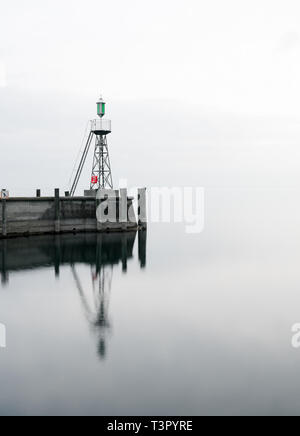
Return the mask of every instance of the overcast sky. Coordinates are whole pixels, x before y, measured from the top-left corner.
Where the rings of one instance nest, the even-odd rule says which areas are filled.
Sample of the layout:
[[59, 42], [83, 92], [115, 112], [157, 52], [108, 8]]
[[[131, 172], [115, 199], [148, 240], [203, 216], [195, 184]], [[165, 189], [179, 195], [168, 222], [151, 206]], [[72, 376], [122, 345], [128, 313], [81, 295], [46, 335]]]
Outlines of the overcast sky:
[[[287, 154], [286, 171], [295, 170], [298, 164], [300, 79], [300, 3], [296, 0], [212, 0], [208, 1], [196, 0], [127, 0], [71, 0], [11, 0], [1, 2], [0, 21], [0, 136], [2, 155], [0, 171], [0, 183], [16, 191], [20, 189], [19, 176], [26, 191], [38, 185], [50, 187], [55, 165], [56, 177], [54, 184], [64, 188], [80, 145], [87, 120], [94, 116], [96, 99], [101, 91], [108, 102], [108, 111], [113, 123], [113, 134], [110, 139], [114, 177], [132, 177], [134, 183], [179, 183], [181, 172], [189, 183], [207, 183], [201, 175], [221, 171], [219, 161], [228, 158], [228, 164], [237, 157], [242, 174], [256, 170], [263, 160], [264, 170], [274, 158], [273, 149], [277, 158], [275, 168], [279, 168], [285, 149]], [[238, 157], [242, 150], [247, 150], [248, 156]], [[251, 158], [249, 149], [259, 154]], [[139, 162], [147, 156], [145, 167]], [[168, 171], [163, 170], [168, 157]], [[42, 161], [43, 171], [36, 165]], [[153, 167], [158, 175], [153, 177]], [[59, 151], [62, 161], [57, 159]]]

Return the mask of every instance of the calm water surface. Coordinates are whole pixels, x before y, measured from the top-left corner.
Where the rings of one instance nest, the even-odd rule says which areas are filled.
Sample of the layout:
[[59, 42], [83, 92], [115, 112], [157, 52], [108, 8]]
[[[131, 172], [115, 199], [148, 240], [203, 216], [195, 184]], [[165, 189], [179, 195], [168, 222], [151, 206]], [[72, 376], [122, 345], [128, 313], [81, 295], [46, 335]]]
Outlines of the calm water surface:
[[187, 235], [183, 225], [149, 225], [147, 233], [131, 234], [49, 236], [14, 239], [0, 242], [1, 285], [0, 290], [0, 321], [7, 327], [7, 349], [0, 349], [0, 414], [163, 415], [240, 414], [300, 414], [300, 351], [291, 348], [291, 325], [300, 321], [300, 214], [297, 192], [286, 189], [229, 189], [207, 190], [205, 212], [205, 231], [198, 235]]

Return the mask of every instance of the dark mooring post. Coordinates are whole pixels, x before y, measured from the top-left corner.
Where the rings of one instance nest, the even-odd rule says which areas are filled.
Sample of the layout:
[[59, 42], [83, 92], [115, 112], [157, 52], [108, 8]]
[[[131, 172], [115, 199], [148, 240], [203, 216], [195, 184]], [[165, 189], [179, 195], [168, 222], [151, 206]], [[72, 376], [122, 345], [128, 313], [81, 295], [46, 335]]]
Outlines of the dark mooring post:
[[41, 197], [41, 191], [42, 190], [38, 189], [36, 191], [36, 197], [39, 198]]
[[138, 224], [141, 228], [146, 229], [147, 227], [147, 219], [146, 200], [146, 188], [141, 188], [139, 189], [138, 190]]
[[6, 199], [2, 199], [2, 235], [5, 236], [7, 235], [7, 206]]
[[127, 197], [127, 189], [120, 189], [120, 195], [118, 204], [119, 208], [119, 222], [121, 223], [122, 229], [124, 232], [126, 230], [127, 226], [127, 220], [128, 222], [127, 213], [127, 208], [128, 204]]
[[55, 233], [59, 233], [60, 231], [60, 203], [59, 190], [57, 187], [55, 190], [55, 197], [54, 201], [55, 205]]
[[65, 197], [69, 197], [70, 196], [70, 192], [69, 191], [65, 191]]
[[98, 220], [97, 213], [98, 208], [100, 205], [101, 201], [100, 199], [96, 197], [95, 204], [96, 202], [96, 221], [97, 231], [101, 231], [102, 229], [102, 223]]

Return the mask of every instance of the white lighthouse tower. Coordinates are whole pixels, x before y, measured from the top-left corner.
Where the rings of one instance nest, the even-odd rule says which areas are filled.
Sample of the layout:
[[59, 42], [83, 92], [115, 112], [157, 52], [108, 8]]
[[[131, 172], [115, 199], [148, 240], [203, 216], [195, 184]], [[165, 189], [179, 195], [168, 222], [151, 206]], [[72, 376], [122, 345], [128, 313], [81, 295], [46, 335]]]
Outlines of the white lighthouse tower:
[[107, 189], [105, 188], [112, 189], [113, 185], [111, 169], [107, 141], [107, 134], [111, 133], [111, 121], [103, 118], [105, 114], [106, 105], [101, 96], [97, 103], [97, 114], [99, 118], [92, 121], [91, 130], [94, 134], [96, 138], [95, 141], [94, 157], [93, 162], [91, 178], [90, 189], [100, 189], [98, 188]]
[[107, 140], [107, 136], [111, 131], [111, 121], [104, 118], [106, 110], [106, 104], [101, 96], [97, 102], [97, 112], [98, 118], [91, 121], [91, 125], [89, 134], [73, 183], [69, 195], [74, 196], [89, 150], [93, 139], [95, 140], [94, 154], [90, 184], [90, 190], [107, 189], [113, 189], [113, 184], [112, 175], [109, 154]]

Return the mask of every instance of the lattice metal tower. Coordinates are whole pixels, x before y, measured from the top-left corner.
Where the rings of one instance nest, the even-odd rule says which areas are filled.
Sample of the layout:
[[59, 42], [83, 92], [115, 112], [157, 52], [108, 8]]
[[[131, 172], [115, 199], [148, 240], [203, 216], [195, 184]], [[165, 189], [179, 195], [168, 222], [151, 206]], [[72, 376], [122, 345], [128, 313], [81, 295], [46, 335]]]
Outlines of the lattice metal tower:
[[97, 103], [97, 113], [100, 119], [101, 120], [94, 120], [92, 123], [92, 130], [95, 136], [96, 136], [93, 162], [90, 189], [108, 188], [112, 189], [113, 185], [110, 161], [108, 148], [106, 135], [111, 132], [111, 121], [102, 119], [104, 117], [106, 104], [101, 97]]
[[70, 191], [70, 195], [73, 196], [76, 190], [92, 141], [95, 137], [95, 144], [92, 171], [90, 182], [90, 190], [107, 189], [113, 189], [113, 184], [111, 168], [108, 147], [107, 140], [107, 136], [111, 131], [111, 121], [103, 118], [105, 114], [106, 105], [101, 96], [97, 103], [97, 114], [99, 118], [91, 121], [91, 126], [89, 135], [83, 152], [81, 158], [74, 180]]

